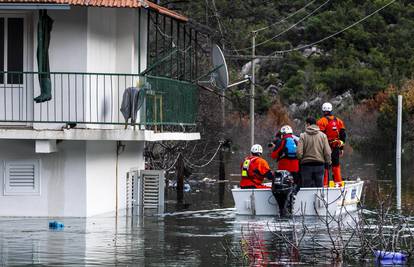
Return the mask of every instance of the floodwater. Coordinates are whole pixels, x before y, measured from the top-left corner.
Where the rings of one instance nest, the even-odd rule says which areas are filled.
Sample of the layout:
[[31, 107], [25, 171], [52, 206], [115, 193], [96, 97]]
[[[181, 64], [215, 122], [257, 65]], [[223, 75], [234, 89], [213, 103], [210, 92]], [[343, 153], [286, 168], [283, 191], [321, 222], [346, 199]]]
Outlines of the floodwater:
[[[327, 257], [330, 241], [325, 225], [316, 218], [291, 220], [281, 220], [269, 217], [236, 216], [233, 209], [233, 202], [230, 190], [239, 180], [227, 169], [229, 182], [220, 184], [213, 181], [201, 181], [204, 177], [217, 178], [217, 175], [199, 174], [190, 179], [191, 191], [184, 194], [183, 203], [177, 203], [175, 191], [171, 189], [167, 191], [166, 213], [161, 216], [140, 217], [129, 214], [120, 214], [117, 218], [112, 214], [86, 218], [54, 218], [64, 223], [65, 227], [60, 230], [50, 230], [47, 225], [51, 218], [0, 218], [0, 266], [20, 266], [24, 265], [53, 266], [115, 265], [124, 266], [231, 266], [252, 265], [317, 264], [331, 264]], [[393, 186], [393, 160], [388, 161], [375, 157], [369, 158], [354, 154], [351, 158], [344, 158], [344, 177], [358, 177], [367, 181], [367, 187], [365, 213], [374, 213], [378, 197], [372, 188], [380, 188], [380, 192], [385, 192]], [[406, 213], [410, 212], [414, 203], [412, 191], [414, 184], [413, 164], [406, 163], [403, 168], [403, 205]], [[302, 239], [299, 250], [285, 244], [292, 239], [292, 227], [298, 229], [305, 226], [310, 234]], [[359, 240], [351, 240], [348, 246], [349, 250], [357, 250], [360, 246]], [[361, 262], [345, 259], [345, 265], [360, 266]], [[254, 261], [246, 259], [245, 254], [254, 255]], [[349, 238], [349, 233], [343, 231], [344, 238]], [[414, 225], [412, 219], [408, 218], [408, 223]], [[349, 225], [353, 223], [353, 218], [349, 218]], [[372, 265], [372, 260], [363, 264]]]

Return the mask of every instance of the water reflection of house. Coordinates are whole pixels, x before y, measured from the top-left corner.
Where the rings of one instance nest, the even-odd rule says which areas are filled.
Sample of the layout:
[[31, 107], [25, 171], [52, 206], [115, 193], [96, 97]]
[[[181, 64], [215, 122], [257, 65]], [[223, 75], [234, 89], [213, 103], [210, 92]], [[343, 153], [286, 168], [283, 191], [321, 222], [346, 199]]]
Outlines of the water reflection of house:
[[[1, 174], [3, 182], [0, 186], [0, 216], [89, 216], [112, 211], [125, 207], [125, 175], [131, 167], [145, 168], [143, 153], [145, 142], [164, 140], [199, 140], [199, 133], [184, 133], [183, 129], [194, 124], [198, 99], [196, 87], [189, 83], [198, 73], [197, 31], [188, 25], [186, 17], [145, 0], [106, 1], [64, 0], [0, 1], [0, 69], [0, 146]], [[124, 119], [119, 111], [124, 89], [136, 85], [141, 72], [149, 66], [155, 66], [148, 72], [146, 93], [135, 130], [130, 126], [124, 130]], [[39, 74], [40, 60], [44, 62], [47, 53], [40, 51], [39, 61], [37, 56], [38, 43], [43, 43], [50, 37], [49, 53], [50, 72]], [[38, 79], [46, 79], [51, 92], [51, 99], [40, 103], [33, 101], [45, 88]], [[50, 35], [37, 24], [49, 17], [54, 21]]]

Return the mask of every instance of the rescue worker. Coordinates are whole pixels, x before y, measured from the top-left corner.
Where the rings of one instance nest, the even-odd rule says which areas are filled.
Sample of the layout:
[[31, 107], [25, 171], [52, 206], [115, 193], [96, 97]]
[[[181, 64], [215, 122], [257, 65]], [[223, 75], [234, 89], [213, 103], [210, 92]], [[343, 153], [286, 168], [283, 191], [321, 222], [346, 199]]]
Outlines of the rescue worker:
[[263, 150], [262, 145], [256, 144], [251, 147], [251, 155], [245, 158], [241, 166], [242, 172], [242, 177], [240, 182], [240, 186], [242, 189], [255, 188], [269, 188], [263, 184], [264, 178], [268, 178], [269, 180], [273, 180], [273, 173], [270, 168], [266, 160], [262, 158]]
[[[323, 117], [318, 120], [317, 123], [321, 131], [327, 135], [328, 141], [332, 151], [331, 157], [332, 163], [332, 171], [334, 182], [341, 185], [342, 183], [342, 179], [339, 159], [343, 154], [343, 150], [346, 139], [346, 135], [345, 126], [342, 120], [338, 118], [332, 114], [333, 109], [332, 104], [327, 102], [322, 105]], [[328, 186], [329, 174], [329, 166], [326, 166], [324, 178], [324, 186]]]
[[316, 125], [316, 121], [313, 117], [306, 119], [306, 127], [305, 132], [300, 135], [300, 137], [297, 148], [297, 157], [300, 161], [301, 167], [301, 171], [302, 187], [322, 187], [324, 180], [324, 173], [325, 165], [331, 165], [331, 149], [326, 135], [320, 131], [319, 127]]
[[284, 125], [280, 130], [281, 136], [273, 143], [269, 146], [273, 149], [271, 153], [271, 158], [276, 160], [278, 163], [278, 170], [284, 170], [289, 171], [294, 179], [294, 183], [298, 186], [296, 190], [299, 190], [300, 183], [299, 170], [299, 162], [296, 155], [297, 147], [297, 141], [298, 139], [295, 135], [294, 137], [292, 128], [288, 125]]

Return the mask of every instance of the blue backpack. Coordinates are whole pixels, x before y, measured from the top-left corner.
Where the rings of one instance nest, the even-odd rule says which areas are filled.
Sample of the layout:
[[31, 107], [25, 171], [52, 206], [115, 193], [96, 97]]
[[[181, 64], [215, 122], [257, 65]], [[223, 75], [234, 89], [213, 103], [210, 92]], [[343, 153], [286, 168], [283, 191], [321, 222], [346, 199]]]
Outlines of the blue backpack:
[[292, 159], [296, 159], [296, 155], [297, 147], [295, 140], [292, 137], [288, 137], [284, 139], [286, 140], [285, 147], [285, 153], [286, 157]]

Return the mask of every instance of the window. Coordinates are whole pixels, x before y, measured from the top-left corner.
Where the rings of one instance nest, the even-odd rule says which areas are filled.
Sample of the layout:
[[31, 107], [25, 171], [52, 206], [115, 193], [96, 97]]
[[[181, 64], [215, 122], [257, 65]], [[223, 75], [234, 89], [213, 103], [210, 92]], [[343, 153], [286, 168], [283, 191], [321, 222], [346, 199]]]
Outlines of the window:
[[4, 168], [4, 195], [40, 195], [40, 164], [39, 160], [18, 160], [16, 161], [5, 161]]
[[[7, 71], [12, 72], [7, 74], [7, 84], [23, 84], [23, 78], [22, 74], [14, 72], [22, 72], [24, 63], [24, 18], [20, 17], [0, 17], [0, 71]], [[0, 82], [1, 84], [5, 83], [5, 78], [2, 74], [0, 77]]]

